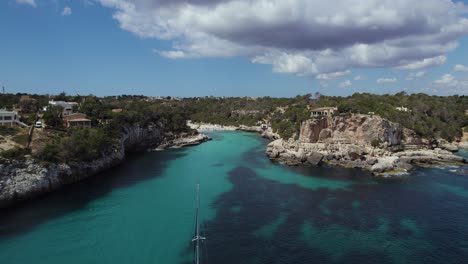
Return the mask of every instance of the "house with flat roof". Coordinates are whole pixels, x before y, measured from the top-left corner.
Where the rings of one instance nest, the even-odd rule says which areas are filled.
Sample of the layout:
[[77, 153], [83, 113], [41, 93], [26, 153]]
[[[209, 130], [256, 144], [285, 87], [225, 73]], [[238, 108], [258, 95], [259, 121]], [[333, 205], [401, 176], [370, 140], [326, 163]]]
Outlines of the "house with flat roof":
[[[74, 106], [78, 106], [78, 103], [76, 102], [55, 101], [52, 100], [53, 101], [49, 101], [49, 105], [62, 107], [63, 110], [62, 111], [63, 116], [69, 115], [73, 113], [73, 110]], [[46, 108], [43, 110], [47, 110]]]
[[10, 125], [18, 124], [19, 122], [19, 117], [17, 112], [15, 111], [8, 111], [5, 109], [0, 109], [0, 125]]
[[87, 118], [86, 114], [80, 113], [72, 113], [74, 114], [70, 114], [63, 117], [65, 127], [91, 127], [91, 120]]
[[313, 109], [311, 111], [311, 117], [329, 116], [331, 116], [339, 109], [336, 107], [321, 107], [323, 108], [319, 108]]

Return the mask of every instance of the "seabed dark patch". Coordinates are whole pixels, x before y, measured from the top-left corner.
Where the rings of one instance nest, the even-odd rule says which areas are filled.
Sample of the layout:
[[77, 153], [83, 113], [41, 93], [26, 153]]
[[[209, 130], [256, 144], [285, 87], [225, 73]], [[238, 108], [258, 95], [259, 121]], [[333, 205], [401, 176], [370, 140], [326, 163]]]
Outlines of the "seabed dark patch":
[[[438, 198], [429, 196], [426, 190], [418, 190], [404, 184], [400, 185], [382, 183], [372, 184], [367, 181], [356, 181], [351, 190], [331, 190], [324, 188], [313, 190], [289, 184], [283, 184], [262, 178], [251, 169], [246, 167], [237, 167], [230, 172], [229, 179], [235, 187], [229, 192], [224, 194], [212, 205], [219, 209], [216, 218], [206, 224], [208, 258], [204, 259], [204, 263], [377, 263], [461, 263], [468, 258], [466, 247], [461, 246], [466, 239], [467, 232], [457, 231], [460, 227], [468, 225], [459, 221], [468, 218], [468, 211], [459, 211]], [[442, 213], [456, 216], [454, 221], [441, 221], [440, 217]], [[340, 174], [330, 177], [342, 179]], [[242, 210], [231, 210], [239, 206]], [[422, 184], [431, 185], [430, 181]]]

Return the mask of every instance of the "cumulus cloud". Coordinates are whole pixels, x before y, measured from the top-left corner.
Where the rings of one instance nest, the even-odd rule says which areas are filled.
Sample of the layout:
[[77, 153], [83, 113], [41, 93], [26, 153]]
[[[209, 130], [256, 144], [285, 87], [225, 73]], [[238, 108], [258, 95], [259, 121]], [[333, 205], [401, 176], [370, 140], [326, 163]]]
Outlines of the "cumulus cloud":
[[419, 72], [411, 73], [406, 77], [406, 80], [413, 80], [418, 79], [423, 77], [428, 73], [425, 71], [417, 71]]
[[449, 74], [444, 74], [441, 79], [439, 79], [434, 82], [435, 84], [451, 86], [455, 86], [457, 83], [457, 81], [453, 75]]
[[321, 80], [333, 80], [338, 79], [351, 73], [350, 69], [345, 71], [341, 71], [325, 74], [326, 73], [318, 74], [316, 77], [316, 79]]
[[439, 79], [434, 81], [434, 84], [439, 92], [441, 93], [448, 94], [453, 94], [468, 95], [468, 78], [466, 77], [460, 77], [458, 78], [451, 74], [445, 74]]
[[345, 80], [347, 81], [341, 82], [338, 86], [338, 87], [343, 88], [349, 87], [352, 86], [352, 82], [349, 80]]
[[121, 28], [143, 38], [155, 38], [173, 42], [173, 49], [157, 52], [163, 56], [171, 58], [227, 57], [238, 56], [246, 56], [254, 63], [271, 64], [274, 72], [294, 74], [300, 76], [311, 76], [346, 71], [354, 67], [393, 67], [401, 69], [413, 70], [438, 65], [445, 63], [447, 53], [457, 48], [459, 39], [468, 33], [468, 19], [464, 17], [467, 7], [462, 3], [456, 3], [446, 0], [425, 0], [423, 5], [419, 0], [396, 1], [392, 0], [369, 0], [365, 1], [347, 0], [326, 1], [316, 0], [109, 0], [96, 0], [104, 6], [115, 10], [113, 16], [119, 23]]
[[458, 64], [454, 66], [454, 71], [461, 72], [468, 72], [468, 67], [464, 65]]
[[356, 81], [360, 81], [367, 80], [367, 76], [359, 75], [358, 75], [354, 77], [355, 82]]
[[61, 13], [62, 16], [68, 16], [72, 14], [72, 9], [70, 7], [66, 6], [67, 7], [64, 7]]
[[397, 82], [398, 80], [395, 78], [379, 78], [377, 81], [378, 84], [393, 83]]
[[400, 69], [409, 70], [413, 70], [425, 68], [434, 66], [438, 66], [443, 64], [447, 61], [447, 57], [445, 56], [436, 56], [438, 57], [429, 58], [418, 61], [411, 63], [398, 67]]
[[18, 4], [25, 4], [30, 5], [34, 7], [38, 6], [37, 5], [35, 1], [36, 0], [16, 0], [14, 1]]

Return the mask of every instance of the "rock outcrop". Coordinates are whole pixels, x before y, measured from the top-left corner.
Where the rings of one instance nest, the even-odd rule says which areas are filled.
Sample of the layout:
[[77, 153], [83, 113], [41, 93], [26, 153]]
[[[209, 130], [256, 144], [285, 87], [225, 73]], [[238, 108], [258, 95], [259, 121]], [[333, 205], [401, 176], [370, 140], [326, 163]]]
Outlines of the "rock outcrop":
[[452, 151], [456, 151], [456, 145], [440, 140], [437, 147], [433, 149], [429, 141], [421, 138], [413, 131], [377, 116], [357, 115], [344, 117], [327, 117], [303, 122], [298, 140], [287, 140], [279, 139], [272, 142], [267, 146], [266, 155], [271, 159], [289, 165], [307, 164], [316, 166], [323, 162], [329, 164], [370, 170], [376, 175], [383, 175], [407, 173], [415, 165], [429, 165], [462, 164], [467, 162], [461, 157], [453, 155]]
[[24, 161], [8, 160], [4, 159], [0, 160], [0, 208], [9, 206], [26, 199], [37, 195], [55, 190], [65, 185], [88, 178], [117, 165], [124, 161], [127, 152], [157, 148], [163, 149], [173, 147], [179, 147], [199, 144], [210, 139], [206, 135], [202, 134], [189, 135], [187, 134], [177, 134], [166, 132], [161, 128], [156, 126], [144, 128], [135, 126], [126, 129], [123, 134], [120, 141], [121, 147], [117, 150], [91, 162], [69, 162], [65, 164], [51, 164], [45, 165], [34, 160], [28, 159]]

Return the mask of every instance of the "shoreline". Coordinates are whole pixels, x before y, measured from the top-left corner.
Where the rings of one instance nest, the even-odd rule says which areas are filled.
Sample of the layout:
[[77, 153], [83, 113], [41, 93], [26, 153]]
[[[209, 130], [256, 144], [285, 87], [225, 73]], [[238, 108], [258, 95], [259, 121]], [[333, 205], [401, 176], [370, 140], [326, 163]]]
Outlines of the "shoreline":
[[374, 176], [381, 177], [398, 177], [410, 174], [410, 171], [418, 167], [422, 168], [427, 167], [466, 166], [468, 161], [464, 158], [453, 154], [450, 145], [447, 145], [447, 149], [438, 148], [434, 149], [423, 149], [399, 151], [394, 152], [371, 147], [367, 145], [352, 144], [304, 143], [297, 141], [286, 141], [270, 130], [268, 136], [258, 127], [253, 127], [241, 126], [237, 127], [231, 126], [225, 126], [217, 124], [189, 123], [190, 128], [200, 131], [239, 131], [254, 132], [271, 141], [266, 148], [265, 153], [271, 161], [275, 162], [288, 166], [319, 166], [324, 163], [331, 167], [336, 166], [347, 168], [362, 169], [371, 172]]
[[[125, 162], [128, 154], [140, 150], [149, 150], [156, 149], [163, 150], [173, 148], [178, 148], [198, 145], [211, 139], [207, 135], [200, 133], [193, 135], [184, 134], [175, 135], [171, 133], [161, 134], [160, 130], [152, 130], [137, 128], [129, 128], [126, 134], [122, 137], [120, 150], [107, 154], [96, 160], [89, 162], [73, 162], [57, 164], [53, 163], [45, 164], [30, 158], [22, 161], [1, 159], [0, 168], [0, 210], [14, 206], [33, 198], [47, 193], [52, 192], [65, 186], [95, 176], [120, 164]], [[149, 133], [154, 136], [149, 142], [153, 141], [156, 148], [147, 147], [148, 138], [143, 137]]]

